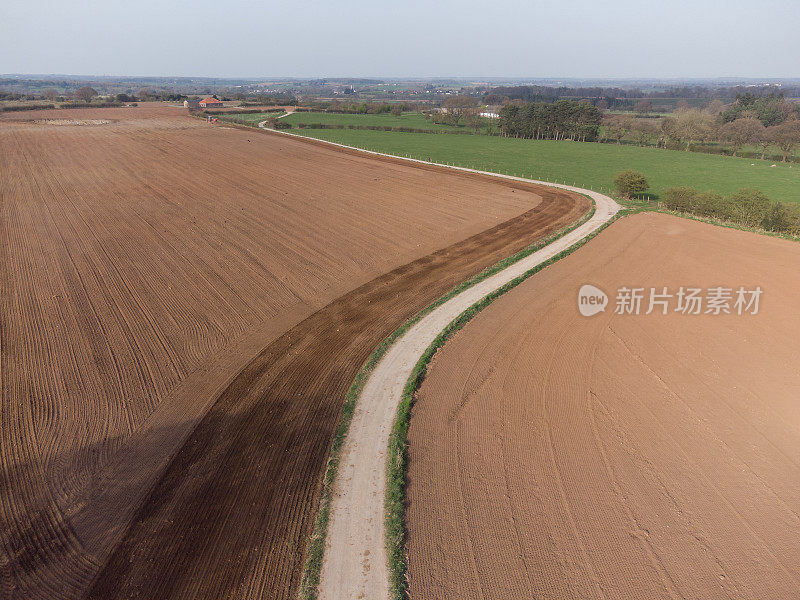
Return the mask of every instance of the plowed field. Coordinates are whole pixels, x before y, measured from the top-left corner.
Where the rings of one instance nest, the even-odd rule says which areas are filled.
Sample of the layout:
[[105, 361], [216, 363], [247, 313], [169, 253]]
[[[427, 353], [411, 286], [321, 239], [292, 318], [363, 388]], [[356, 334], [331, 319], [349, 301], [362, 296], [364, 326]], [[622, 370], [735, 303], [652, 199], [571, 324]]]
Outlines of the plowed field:
[[[798, 316], [800, 244], [656, 214], [625, 217], [578, 251], [515, 288], [477, 316], [435, 355], [411, 418], [408, 510], [410, 586], [413, 598], [666, 599], [793, 598], [800, 587], [800, 374], [800, 320]], [[669, 314], [614, 315], [616, 292], [621, 286], [677, 290], [682, 287], [763, 288], [758, 314], [681, 315], [673, 297]], [[590, 283], [609, 293], [610, 304], [605, 313], [583, 318], [577, 310], [578, 289]]]
[[11, 598], [153, 598], [291, 597], [296, 584], [328, 446], [346, 388], [372, 348], [403, 320], [471, 274], [575, 219], [588, 208], [585, 200], [565, 193], [370, 158], [276, 135], [205, 124], [170, 106], [144, 105], [138, 108], [46, 111], [0, 117], [0, 377], [3, 385], [0, 406], [0, 596]]

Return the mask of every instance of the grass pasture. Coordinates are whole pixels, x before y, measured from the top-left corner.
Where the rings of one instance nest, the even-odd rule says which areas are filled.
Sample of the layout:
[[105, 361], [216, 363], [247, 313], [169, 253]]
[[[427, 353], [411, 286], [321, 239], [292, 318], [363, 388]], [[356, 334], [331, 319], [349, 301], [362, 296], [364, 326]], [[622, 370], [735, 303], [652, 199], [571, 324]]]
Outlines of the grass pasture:
[[[774, 200], [800, 203], [800, 165], [796, 165], [707, 154], [623, 145], [544, 140], [540, 141], [479, 135], [452, 136], [366, 130], [292, 129], [293, 133], [376, 151], [403, 156], [556, 182], [561, 182], [604, 191], [612, 191], [614, 175], [627, 168], [642, 172], [649, 180], [651, 199], [659, 199], [669, 187], [688, 186], [729, 195], [747, 187], [758, 189]], [[337, 117], [365, 118], [358, 115], [330, 115]]]
[[260, 122], [270, 118], [276, 118], [286, 113], [282, 110], [270, 112], [248, 113], [240, 114], [234, 113], [230, 113], [222, 115], [215, 115], [222, 121], [227, 121], [252, 126], [256, 126]]
[[406, 112], [398, 116], [387, 113], [379, 114], [344, 114], [320, 112], [296, 112], [285, 118], [286, 122], [295, 126], [302, 124], [319, 124], [341, 126], [352, 126], [405, 127], [409, 128], [447, 131], [460, 130], [470, 130], [463, 125], [456, 126], [441, 124], [435, 124], [431, 121], [426, 119], [422, 113], [416, 112]]

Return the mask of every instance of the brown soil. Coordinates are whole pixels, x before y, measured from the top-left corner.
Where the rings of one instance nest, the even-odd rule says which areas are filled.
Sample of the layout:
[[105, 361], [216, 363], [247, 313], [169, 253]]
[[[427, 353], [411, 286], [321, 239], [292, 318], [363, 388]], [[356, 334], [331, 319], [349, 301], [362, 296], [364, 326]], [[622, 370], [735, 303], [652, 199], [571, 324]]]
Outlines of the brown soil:
[[[800, 380], [800, 321], [798, 317], [800, 244], [650, 213], [623, 219], [578, 251], [519, 286], [476, 317], [436, 355], [413, 411], [410, 432], [408, 541], [411, 594], [414, 598], [656, 599], [661, 598], [792, 598], [800, 585], [800, 412], [796, 403]], [[762, 287], [764, 291], [759, 315], [614, 315], [616, 289], [622, 287]], [[589, 319], [577, 313], [577, 289], [590, 282], [610, 294], [610, 309]]]
[[347, 385], [374, 346], [406, 318], [473, 273], [576, 218], [588, 207], [584, 200], [566, 193], [369, 158], [263, 132], [215, 127], [159, 104], [135, 108], [59, 111], [59, 119], [111, 121], [101, 127], [44, 125], [52, 110], [0, 117], [0, 256], [2, 260], [0, 307], [0, 456], [0, 596], [12, 598], [79, 598], [91, 584], [96, 598], [291, 597], [294, 593], [329, 443]]

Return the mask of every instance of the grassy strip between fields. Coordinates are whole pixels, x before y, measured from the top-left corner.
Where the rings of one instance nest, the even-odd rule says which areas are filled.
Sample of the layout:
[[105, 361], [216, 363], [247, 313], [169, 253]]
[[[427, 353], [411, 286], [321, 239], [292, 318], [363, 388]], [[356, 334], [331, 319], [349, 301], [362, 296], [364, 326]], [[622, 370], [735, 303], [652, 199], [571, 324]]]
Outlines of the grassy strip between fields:
[[[334, 486], [344, 444], [358, 399], [371, 373], [395, 341], [403, 335], [414, 325], [431, 312], [467, 288], [476, 284], [544, 247], [588, 221], [594, 215], [595, 207], [592, 200], [592, 209], [578, 221], [525, 248], [516, 254], [488, 267], [472, 278], [462, 283], [411, 318], [388, 336], [375, 350], [361, 368], [345, 397], [341, 418], [333, 439], [323, 480], [319, 506], [310, 541], [302, 579], [300, 596], [304, 600], [313, 600], [317, 599]], [[397, 492], [394, 488], [392, 474], [393, 454], [390, 450], [390, 468], [387, 489], [387, 545], [390, 559], [393, 596], [402, 597], [405, 593], [405, 555], [404, 551], [405, 537], [403, 504], [405, 495], [405, 458], [403, 459], [400, 510], [398, 515], [392, 508]], [[399, 518], [400, 533], [398, 538], [395, 522]], [[405, 457], [405, 433], [403, 433], [402, 444]], [[391, 434], [394, 440], [397, 424]], [[401, 587], [397, 588], [395, 581], [400, 582]]]

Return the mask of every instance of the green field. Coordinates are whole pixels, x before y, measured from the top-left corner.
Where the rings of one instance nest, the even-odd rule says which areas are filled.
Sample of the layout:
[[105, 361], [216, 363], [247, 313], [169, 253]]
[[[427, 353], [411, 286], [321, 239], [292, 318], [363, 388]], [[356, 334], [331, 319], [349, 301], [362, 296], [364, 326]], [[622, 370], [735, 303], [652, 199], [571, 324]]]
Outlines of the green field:
[[[381, 114], [343, 114], [320, 112], [295, 112], [281, 120], [296, 128], [300, 124], [315, 124], [334, 125], [346, 127], [352, 125], [358, 126], [401, 127], [430, 130], [467, 130], [463, 124], [457, 127], [451, 125], [435, 124], [431, 120], [426, 120], [423, 114], [418, 112], [406, 112], [399, 116], [395, 116], [387, 113]], [[230, 120], [235, 122], [253, 125], [266, 119], [276, 117], [283, 113], [263, 113], [242, 114], [230, 113], [220, 116], [222, 120]]]
[[361, 130], [320, 130], [292, 129], [294, 133], [386, 153], [522, 176], [554, 182], [564, 182], [598, 190], [611, 191], [615, 174], [625, 169], [634, 169], [646, 175], [651, 187], [650, 192], [656, 200], [666, 189], [676, 186], [690, 186], [704, 191], [711, 190], [727, 195], [746, 187], [757, 188], [774, 200], [800, 203], [800, 165], [778, 163], [774, 168], [766, 161], [634, 146], [560, 141], [542, 141], [475, 135], [443, 135]]
[[404, 127], [417, 129], [438, 130], [468, 130], [463, 124], [457, 127], [451, 125], [435, 124], [431, 120], [426, 120], [424, 114], [417, 112], [406, 112], [399, 116], [395, 116], [388, 113], [378, 114], [343, 114], [319, 112], [295, 112], [283, 120], [295, 126], [301, 123], [309, 123], [347, 126], [351, 125], [362, 126], [375, 126]]
[[270, 118], [275, 118], [285, 113], [281, 110], [279, 111], [241, 114], [231, 113], [216, 115], [220, 120], [234, 122], [252, 126], [256, 126], [260, 122]]

